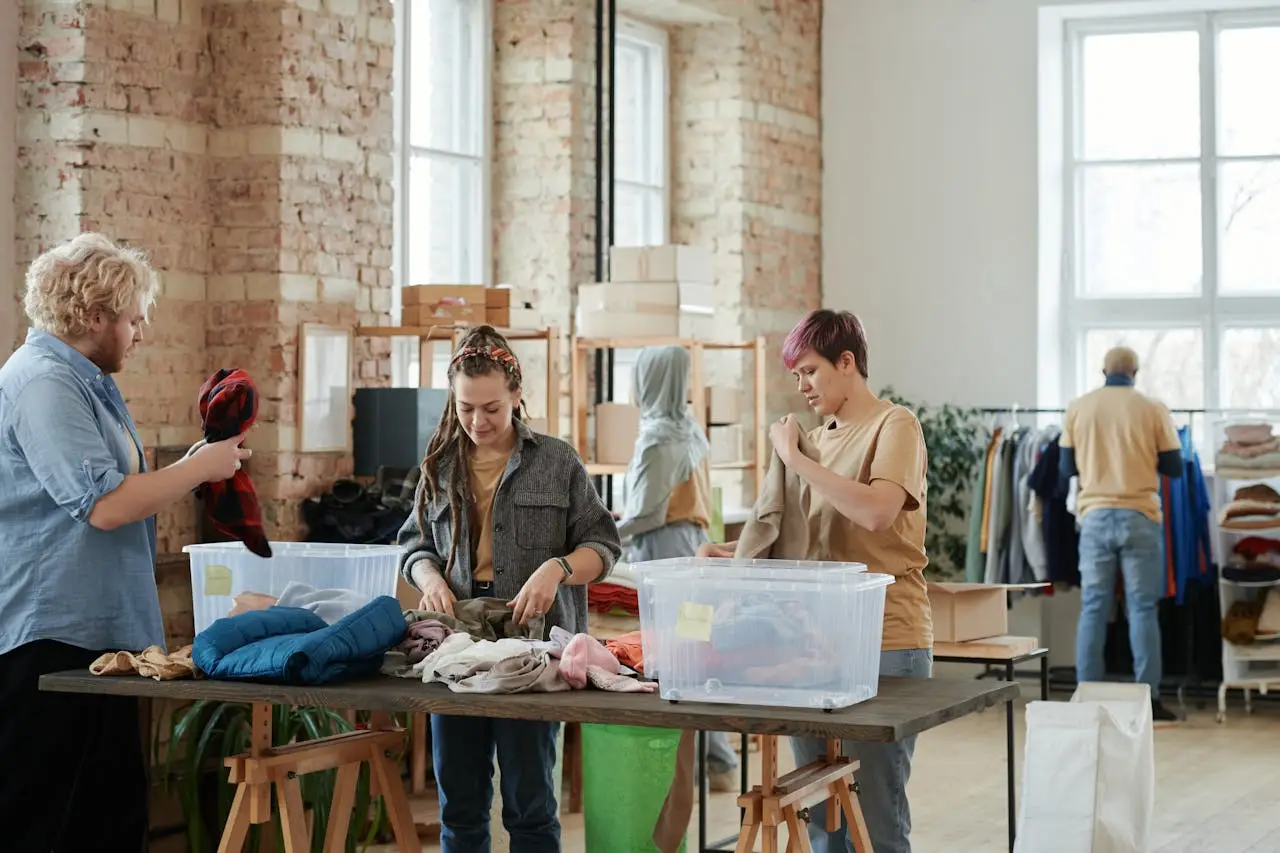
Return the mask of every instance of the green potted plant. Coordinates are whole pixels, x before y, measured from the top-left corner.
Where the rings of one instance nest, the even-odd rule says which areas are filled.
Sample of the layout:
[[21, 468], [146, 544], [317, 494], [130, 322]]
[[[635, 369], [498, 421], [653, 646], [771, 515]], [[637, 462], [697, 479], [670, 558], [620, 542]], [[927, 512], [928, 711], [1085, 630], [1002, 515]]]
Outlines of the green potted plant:
[[[152, 749], [154, 766], [164, 766], [164, 783], [177, 793], [186, 822], [190, 853], [210, 853], [218, 849], [219, 837], [227, 821], [235, 788], [228, 783], [224, 759], [249, 751], [252, 713], [251, 706], [246, 704], [201, 700], [172, 712], [166, 754], [162, 758], [158, 726]], [[339, 713], [328, 708], [273, 706], [272, 734], [274, 746], [326, 737], [354, 730], [350, 722]], [[369, 768], [366, 764], [361, 771], [353, 814], [346, 843], [347, 853], [355, 853], [377, 840], [386, 822], [382, 799], [370, 797]], [[303, 775], [300, 781], [304, 806], [310, 817], [313, 853], [322, 853], [336, 776], [336, 769]], [[247, 847], [253, 853], [274, 842], [273, 850], [284, 850], [277, 813], [273, 810], [273, 821], [251, 829]]]
[[974, 480], [985, 457], [985, 434], [981, 410], [951, 405], [930, 406], [910, 401], [897, 395], [891, 386], [881, 391], [881, 396], [912, 410], [920, 422], [928, 454], [928, 488], [926, 548], [929, 559], [929, 572], [938, 580], [963, 580], [967, 539], [966, 524], [969, 514]]

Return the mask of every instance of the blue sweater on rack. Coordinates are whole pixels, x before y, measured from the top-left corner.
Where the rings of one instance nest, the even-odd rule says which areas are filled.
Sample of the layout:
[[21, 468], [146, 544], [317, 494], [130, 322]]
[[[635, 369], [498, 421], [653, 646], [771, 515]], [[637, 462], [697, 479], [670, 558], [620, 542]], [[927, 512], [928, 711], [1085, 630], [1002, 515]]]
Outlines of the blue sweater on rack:
[[1213, 583], [1214, 577], [1209, 522], [1211, 508], [1208, 491], [1198, 455], [1191, 440], [1189, 427], [1180, 427], [1178, 431], [1184, 463], [1183, 475], [1177, 478], [1161, 477], [1165, 538], [1165, 562], [1168, 585], [1167, 594], [1176, 597], [1177, 603], [1183, 604], [1188, 583]]

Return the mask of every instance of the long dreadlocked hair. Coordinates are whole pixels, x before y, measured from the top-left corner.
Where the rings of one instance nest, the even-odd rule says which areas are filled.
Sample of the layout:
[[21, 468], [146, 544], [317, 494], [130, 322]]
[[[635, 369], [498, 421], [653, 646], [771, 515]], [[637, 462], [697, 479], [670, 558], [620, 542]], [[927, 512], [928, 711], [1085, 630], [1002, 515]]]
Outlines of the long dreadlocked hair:
[[[449, 463], [449, 480], [447, 486], [451, 512], [452, 542], [445, 569], [446, 575], [455, 563], [464, 507], [468, 507], [472, 499], [469, 474], [470, 454], [473, 445], [457, 416], [454, 380], [457, 375], [476, 377], [496, 372], [505, 375], [508, 390], [514, 392], [522, 389], [521, 368], [506, 339], [491, 326], [483, 325], [473, 329], [464, 337], [449, 366], [447, 374], [448, 396], [438, 427], [428, 445], [421, 466], [423, 489], [415, 509], [420, 531], [427, 531], [426, 505], [435, 501], [441, 490], [439, 475], [443, 463]], [[522, 398], [514, 417], [527, 421], [527, 410]]]

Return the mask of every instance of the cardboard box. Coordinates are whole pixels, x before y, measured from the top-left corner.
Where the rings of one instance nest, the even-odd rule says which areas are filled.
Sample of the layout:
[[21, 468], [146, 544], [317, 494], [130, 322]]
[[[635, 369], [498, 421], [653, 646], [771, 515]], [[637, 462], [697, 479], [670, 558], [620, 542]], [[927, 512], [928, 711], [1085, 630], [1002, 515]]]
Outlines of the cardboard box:
[[743, 396], [739, 389], [722, 386], [710, 386], [705, 389], [706, 395], [705, 403], [709, 416], [709, 423], [713, 425], [736, 424], [744, 420], [743, 401]]
[[1013, 590], [1025, 590], [1047, 586], [1047, 584], [1026, 584], [1022, 585], [928, 582], [928, 593], [932, 610], [934, 638], [935, 642], [964, 642], [1005, 635], [1008, 630], [1008, 591]]
[[691, 306], [686, 310], [681, 297], [682, 285], [673, 282], [655, 283], [600, 283], [579, 286], [576, 322], [576, 334], [582, 337], [678, 337], [708, 340], [713, 338], [715, 316], [712, 311]]
[[486, 308], [504, 308], [512, 306], [512, 289], [508, 286], [486, 288], [485, 293], [485, 302]]
[[596, 447], [595, 462], [602, 464], [625, 465], [631, 461], [638, 435], [640, 411], [637, 406], [615, 403], [600, 403], [595, 408], [595, 425]]
[[638, 247], [614, 247], [610, 253], [610, 279], [615, 282], [668, 282], [672, 281], [709, 284], [714, 284], [712, 252], [699, 246], [669, 245]]
[[710, 454], [710, 464], [715, 465], [729, 465], [743, 462], [748, 460], [746, 428], [740, 425], [725, 425], [723, 426], [711, 426], [709, 430]]
[[548, 423], [546, 418], [530, 418], [527, 423], [527, 424], [532, 431], [539, 434], [547, 435]]
[[405, 306], [402, 312], [404, 325], [426, 327], [424, 326], [459, 324], [478, 325], [487, 322], [484, 305], [439, 303]]
[[404, 287], [401, 291], [402, 302], [404, 306], [435, 304], [445, 300], [455, 301], [467, 304], [482, 306], [486, 305], [488, 288], [483, 285], [467, 285], [451, 284], [449, 285], [421, 285]]

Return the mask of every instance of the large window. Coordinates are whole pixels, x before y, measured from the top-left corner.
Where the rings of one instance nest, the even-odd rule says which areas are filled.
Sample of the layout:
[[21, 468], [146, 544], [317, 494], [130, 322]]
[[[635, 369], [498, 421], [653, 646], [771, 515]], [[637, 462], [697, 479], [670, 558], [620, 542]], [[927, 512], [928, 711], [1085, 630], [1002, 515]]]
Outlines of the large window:
[[1066, 50], [1066, 167], [1062, 309], [1063, 389], [1069, 397], [1098, 385], [1105, 349], [1123, 343], [1136, 349], [1142, 362], [1137, 385], [1174, 408], [1269, 408], [1280, 405], [1280, 114], [1274, 89], [1280, 77], [1280, 15], [1254, 12], [1076, 23], [1068, 26]]
[[[400, 313], [399, 287], [424, 284], [485, 284], [490, 274], [489, 203], [490, 78], [490, 0], [432, 0], [423, 3], [397, 0], [396, 117], [396, 243], [393, 263], [396, 283], [393, 311]], [[415, 385], [418, 374], [418, 346], [413, 339], [396, 340], [393, 361], [393, 382], [398, 385]], [[444, 381], [440, 374], [448, 359], [442, 348], [437, 348], [436, 385]]]
[[[666, 31], [626, 18], [618, 18], [615, 82], [616, 90], [614, 210], [614, 243], [618, 246], [641, 246], [666, 244], [669, 237], [668, 167], [668, 53]], [[614, 397], [621, 402], [629, 399], [635, 351], [615, 351]]]
[[616, 98], [614, 181], [615, 200], [614, 239], [618, 246], [640, 246], [666, 243], [669, 230], [668, 179], [668, 52], [666, 31], [621, 17], [618, 21], [615, 76]]

